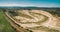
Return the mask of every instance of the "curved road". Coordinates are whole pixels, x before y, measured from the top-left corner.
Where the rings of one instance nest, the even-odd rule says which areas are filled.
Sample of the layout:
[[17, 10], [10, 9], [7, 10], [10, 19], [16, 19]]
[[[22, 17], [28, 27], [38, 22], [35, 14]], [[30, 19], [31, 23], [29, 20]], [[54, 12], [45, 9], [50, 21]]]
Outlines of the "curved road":
[[[57, 24], [57, 22], [59, 22], [60, 20], [58, 18], [54, 17], [52, 14], [49, 13], [50, 12], [42, 11], [42, 10], [39, 11], [39, 10], [25, 11], [25, 10], [24, 11], [18, 11], [18, 13], [24, 14], [23, 15], [26, 15], [33, 18], [32, 19], [29, 19], [21, 16], [14, 16], [14, 18], [16, 18], [16, 19], [20, 19], [21, 21], [20, 21], [21, 23], [19, 23], [18, 22], [10, 17], [8, 14], [8, 13], [6, 13], [12, 20], [19, 25], [21, 25], [22, 27], [24, 27], [24, 28], [28, 27], [29, 28], [29, 27], [32, 28], [32, 27], [43, 26], [50, 28], [50, 29], [57, 29], [60, 30], [60, 27], [57, 26], [56, 24]], [[48, 17], [45, 22], [41, 22], [41, 24], [37, 24], [35, 22], [38, 22], [40, 20], [40, 21], [46, 18], [45, 17]], [[35, 16], [32, 16], [32, 14], [29, 13], [41, 14], [41, 15], [35, 15]], [[31, 22], [29, 25], [28, 22]], [[35, 16], [39, 16], [37, 18]], [[24, 22], [25, 24], [22, 24]], [[36, 30], [33, 30], [36, 31]], [[39, 17], [41, 17], [39, 18]], [[32, 20], [32, 19], [34, 19]], [[24, 20], [22, 21], [22, 20]], [[26, 23], [27, 22], [27, 23]], [[33, 22], [33, 23], [32, 22]], [[32, 23], [32, 24], [31, 23]], [[42, 32], [42, 31], [41, 32]]]

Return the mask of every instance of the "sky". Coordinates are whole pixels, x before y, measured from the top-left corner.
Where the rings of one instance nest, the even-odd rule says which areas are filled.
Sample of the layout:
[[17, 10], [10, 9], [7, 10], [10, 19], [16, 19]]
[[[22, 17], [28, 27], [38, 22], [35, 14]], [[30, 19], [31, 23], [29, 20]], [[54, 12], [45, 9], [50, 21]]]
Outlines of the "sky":
[[60, 0], [0, 0], [0, 6], [22, 6], [23, 7], [30, 6], [43, 7], [60, 7]]

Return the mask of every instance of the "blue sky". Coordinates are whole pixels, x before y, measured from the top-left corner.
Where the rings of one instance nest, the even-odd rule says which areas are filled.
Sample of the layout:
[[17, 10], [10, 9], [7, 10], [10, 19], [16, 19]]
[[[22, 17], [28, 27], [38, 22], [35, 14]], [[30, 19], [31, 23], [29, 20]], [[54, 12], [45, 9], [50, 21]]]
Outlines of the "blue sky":
[[44, 7], [60, 7], [60, 0], [0, 0], [0, 6], [31, 6]]

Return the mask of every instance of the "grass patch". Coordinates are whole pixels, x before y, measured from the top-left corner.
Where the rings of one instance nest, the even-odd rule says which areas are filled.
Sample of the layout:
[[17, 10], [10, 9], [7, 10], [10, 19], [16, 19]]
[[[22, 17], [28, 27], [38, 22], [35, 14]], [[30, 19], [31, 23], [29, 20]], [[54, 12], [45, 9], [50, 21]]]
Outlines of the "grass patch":
[[15, 32], [13, 28], [11, 26], [7, 20], [6, 20], [2, 10], [0, 10], [0, 32]]

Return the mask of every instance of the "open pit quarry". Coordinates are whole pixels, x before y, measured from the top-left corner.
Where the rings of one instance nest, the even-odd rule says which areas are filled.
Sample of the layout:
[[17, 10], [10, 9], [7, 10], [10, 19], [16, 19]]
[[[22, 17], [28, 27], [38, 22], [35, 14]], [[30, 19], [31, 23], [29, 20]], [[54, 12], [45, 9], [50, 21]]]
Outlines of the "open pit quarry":
[[[27, 32], [49, 32], [50, 31], [50, 32], [56, 32], [56, 31], [60, 32], [60, 25], [59, 24], [60, 24], [60, 18], [59, 17], [56, 17], [51, 14], [51, 13], [45, 11], [42, 11], [42, 10], [31, 10], [30, 12], [29, 10], [23, 10], [21, 11], [19, 10], [19, 11], [17, 11], [18, 16], [12, 16], [12, 17], [10, 16], [11, 14], [9, 14], [8, 12], [5, 13], [9, 18], [22, 27], [21, 31], [22, 30], [22, 32], [25, 32], [25, 30], [27, 30]], [[55, 31], [55, 30], [57, 30]], [[24, 30], [23, 30], [24, 29]], [[58, 31], [59, 30], [59, 31]]]

